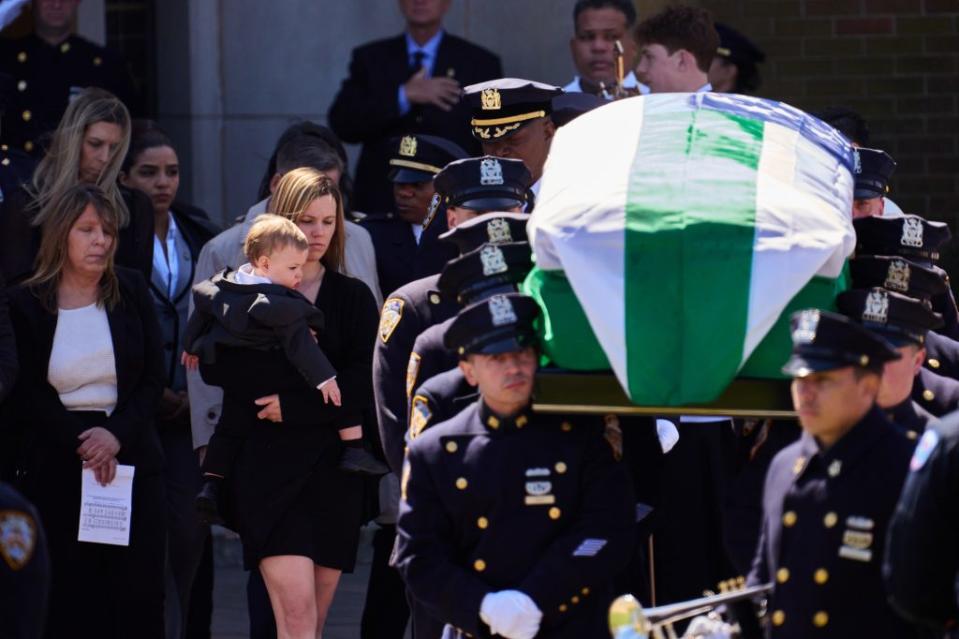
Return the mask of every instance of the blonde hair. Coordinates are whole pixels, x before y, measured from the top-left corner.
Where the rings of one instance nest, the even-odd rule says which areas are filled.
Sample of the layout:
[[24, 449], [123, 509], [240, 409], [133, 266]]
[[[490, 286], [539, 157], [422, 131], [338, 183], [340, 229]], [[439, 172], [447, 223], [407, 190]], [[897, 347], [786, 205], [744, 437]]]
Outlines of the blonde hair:
[[45, 220], [41, 228], [42, 236], [40, 247], [36, 257], [34, 273], [25, 283], [39, 299], [46, 310], [52, 313], [57, 312], [57, 293], [68, 258], [69, 235], [77, 221], [88, 207], [92, 206], [98, 216], [106, 234], [113, 238], [107, 257], [105, 270], [99, 282], [97, 301], [98, 306], [112, 310], [120, 300], [119, 286], [115, 272], [114, 258], [118, 244], [118, 215], [113, 203], [100, 187], [88, 184], [76, 184], [58, 195], [50, 205], [52, 213]]
[[243, 249], [247, 259], [253, 264], [262, 256], [270, 256], [276, 251], [284, 249], [291, 246], [302, 251], [308, 250], [309, 244], [305, 234], [291, 221], [284, 217], [272, 214], [257, 216], [244, 241]]
[[125, 105], [112, 94], [104, 90], [92, 87], [84, 90], [70, 103], [53, 134], [49, 148], [34, 172], [31, 188], [36, 214], [32, 223], [37, 226], [45, 224], [58, 210], [54, 204], [69, 188], [77, 184], [85, 135], [91, 125], [102, 122], [118, 125], [122, 132], [121, 142], [114, 151], [96, 183], [116, 211], [119, 227], [127, 227], [130, 216], [117, 184], [117, 179], [130, 144], [131, 122], [129, 113]]
[[339, 271], [343, 264], [345, 245], [345, 223], [342, 196], [336, 184], [327, 176], [313, 168], [301, 167], [285, 173], [280, 180], [270, 200], [267, 211], [284, 217], [295, 224], [312, 202], [326, 196], [332, 196], [336, 206], [336, 220], [334, 233], [329, 246], [321, 261], [328, 268]]

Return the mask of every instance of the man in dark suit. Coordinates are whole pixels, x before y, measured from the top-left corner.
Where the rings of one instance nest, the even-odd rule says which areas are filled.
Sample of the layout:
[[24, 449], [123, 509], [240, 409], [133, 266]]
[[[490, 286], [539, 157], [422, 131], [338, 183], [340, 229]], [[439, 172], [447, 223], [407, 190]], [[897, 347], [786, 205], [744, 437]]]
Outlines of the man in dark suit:
[[406, 32], [398, 36], [366, 44], [353, 51], [349, 77], [345, 80], [328, 114], [330, 126], [344, 142], [364, 144], [355, 173], [356, 190], [355, 209], [369, 213], [390, 211], [394, 202], [387, 178], [390, 138], [410, 133], [432, 134], [451, 140], [468, 151], [470, 155], [479, 155], [479, 145], [472, 139], [468, 125], [469, 108], [460, 98], [460, 87], [500, 77], [502, 70], [499, 58], [487, 50], [445, 32], [442, 20], [450, 5], [450, 0], [399, 0], [400, 8], [406, 20]]

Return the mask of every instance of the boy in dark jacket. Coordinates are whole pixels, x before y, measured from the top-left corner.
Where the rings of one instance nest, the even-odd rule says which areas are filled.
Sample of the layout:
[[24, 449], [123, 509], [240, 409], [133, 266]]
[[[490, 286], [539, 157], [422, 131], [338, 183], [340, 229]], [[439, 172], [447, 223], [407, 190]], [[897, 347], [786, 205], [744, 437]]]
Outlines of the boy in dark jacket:
[[[309, 385], [322, 393], [325, 401], [341, 405], [341, 394], [335, 379], [336, 371], [317, 344], [313, 332], [323, 328], [323, 313], [295, 289], [302, 279], [302, 268], [308, 253], [308, 239], [292, 221], [277, 215], [262, 215], [255, 221], [244, 242], [244, 252], [249, 261], [234, 272], [229, 269], [195, 286], [193, 290], [195, 309], [188, 322], [184, 338], [183, 364], [194, 371], [202, 360], [206, 364], [214, 363], [217, 346], [248, 348], [264, 350], [281, 348]], [[222, 421], [210, 440], [203, 466], [204, 484], [197, 498], [197, 507], [203, 517], [213, 523], [221, 522], [216, 506], [219, 484], [228, 472], [243, 442], [245, 433]], [[362, 426], [350, 425], [338, 430], [346, 449], [340, 463], [341, 470], [377, 475], [387, 473], [387, 468], [362, 447]]]

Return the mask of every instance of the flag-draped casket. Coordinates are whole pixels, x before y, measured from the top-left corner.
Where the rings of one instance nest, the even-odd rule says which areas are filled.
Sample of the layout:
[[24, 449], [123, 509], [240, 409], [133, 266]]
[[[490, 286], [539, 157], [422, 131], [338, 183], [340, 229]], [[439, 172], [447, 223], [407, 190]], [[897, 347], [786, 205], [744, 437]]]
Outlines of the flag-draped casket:
[[612, 369], [633, 403], [647, 405], [678, 405], [713, 401], [736, 376], [778, 377], [789, 352], [788, 313], [801, 307], [833, 308], [834, 294], [846, 287], [845, 264], [855, 245], [851, 216], [854, 153], [842, 136], [823, 122], [783, 103], [737, 95], [703, 93], [650, 95], [615, 102], [585, 114], [556, 132], [529, 232], [537, 265], [523, 286], [545, 308], [542, 332], [545, 355], [558, 366], [574, 370]]

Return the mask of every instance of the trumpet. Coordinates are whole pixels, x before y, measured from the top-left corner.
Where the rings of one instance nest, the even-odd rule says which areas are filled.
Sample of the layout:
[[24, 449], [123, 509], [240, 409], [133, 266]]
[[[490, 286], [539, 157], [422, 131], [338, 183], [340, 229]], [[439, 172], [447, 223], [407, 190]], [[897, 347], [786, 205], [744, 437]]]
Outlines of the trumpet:
[[[679, 622], [692, 619], [703, 615], [712, 615], [721, 606], [763, 597], [772, 591], [772, 584], [765, 584], [677, 603], [644, 609], [632, 595], [624, 595], [616, 599], [610, 607], [609, 615], [610, 631], [614, 639], [679, 639], [674, 627]], [[732, 632], [735, 627], [729, 626]]]

